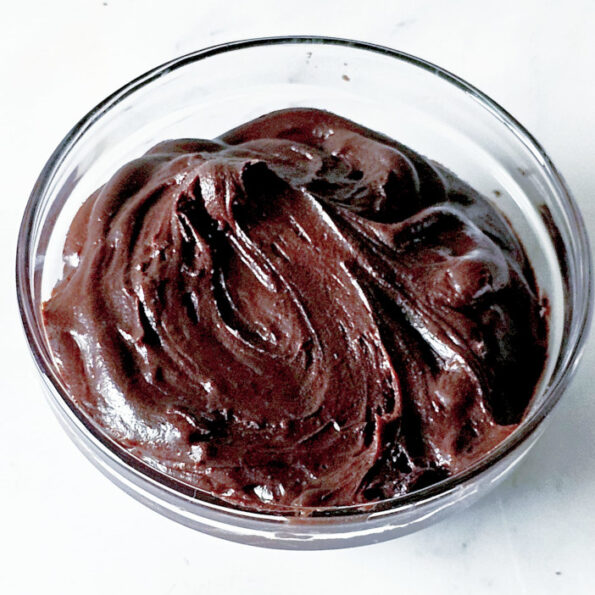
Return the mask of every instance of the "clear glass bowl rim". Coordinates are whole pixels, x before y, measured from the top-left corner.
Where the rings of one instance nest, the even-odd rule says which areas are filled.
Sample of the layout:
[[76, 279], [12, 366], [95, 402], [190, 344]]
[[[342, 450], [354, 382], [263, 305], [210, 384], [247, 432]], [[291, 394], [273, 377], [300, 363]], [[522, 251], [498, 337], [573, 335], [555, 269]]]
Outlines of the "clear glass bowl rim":
[[[329, 513], [333, 516], [348, 516], [353, 520], [362, 517], [370, 517], [374, 512], [385, 513], [432, 499], [475, 478], [519, 447], [540, 425], [560, 399], [578, 364], [589, 329], [593, 310], [591, 253], [586, 228], [581, 214], [563, 179], [540, 144], [520, 123], [503, 108], [475, 87], [441, 67], [412, 55], [377, 44], [335, 37], [299, 35], [266, 37], [234, 41], [209, 47], [180, 56], [152, 69], [120, 88], [97, 105], [72, 128], [54, 151], [42, 170], [34, 186], [25, 209], [18, 237], [16, 256], [16, 276], [17, 298], [23, 326], [31, 352], [39, 372], [75, 416], [118, 464], [124, 464], [137, 475], [181, 496], [189, 496], [198, 503], [232, 513], [246, 512], [253, 518], [269, 521], [278, 516], [296, 518], [286, 506], [277, 513], [258, 513], [237, 508], [216, 497], [191, 487], [133, 458], [118, 444], [97, 430], [73, 405], [44, 348], [43, 329], [36, 324], [34, 299], [30, 283], [33, 228], [37, 213], [46, 190], [65, 157], [93, 124], [125, 98], [159, 78], [188, 64], [227, 52], [257, 47], [294, 44], [335, 45], [384, 55], [413, 65], [445, 80], [476, 100], [514, 134], [521, 143], [542, 161], [572, 230], [574, 245], [564, 247], [575, 255], [570, 257], [570, 270], [574, 273], [577, 290], [582, 296], [569, 312], [565, 308], [565, 318], [571, 317], [566, 338], [567, 350], [560, 352], [554, 373], [542, 397], [542, 401], [530, 417], [523, 420], [518, 428], [495, 448], [463, 472], [416, 491], [371, 504], [315, 508], [316, 513]], [[301, 508], [294, 511], [299, 517]]]

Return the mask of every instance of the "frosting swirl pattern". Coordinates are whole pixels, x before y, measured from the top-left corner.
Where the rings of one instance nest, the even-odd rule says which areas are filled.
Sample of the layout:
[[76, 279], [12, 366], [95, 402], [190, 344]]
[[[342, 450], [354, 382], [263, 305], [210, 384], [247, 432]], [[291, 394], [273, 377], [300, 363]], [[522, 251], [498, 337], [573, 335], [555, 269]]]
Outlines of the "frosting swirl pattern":
[[64, 248], [64, 275], [43, 307], [46, 329], [58, 365], [77, 405], [119, 443], [148, 464], [234, 504], [260, 510], [288, 506], [310, 507], [364, 503], [401, 494], [463, 470], [507, 436], [522, 417], [545, 364], [547, 322], [529, 262], [509, 223], [489, 202], [447, 170], [394, 141], [330, 113], [311, 109], [295, 109], [271, 113], [212, 140], [183, 139], [163, 142], [123, 167], [85, 202], [72, 223]]

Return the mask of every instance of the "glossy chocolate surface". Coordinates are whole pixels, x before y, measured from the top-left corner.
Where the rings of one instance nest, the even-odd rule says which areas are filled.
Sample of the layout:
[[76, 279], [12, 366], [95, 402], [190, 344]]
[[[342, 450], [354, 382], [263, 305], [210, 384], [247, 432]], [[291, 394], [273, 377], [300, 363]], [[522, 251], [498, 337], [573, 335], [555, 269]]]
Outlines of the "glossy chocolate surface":
[[358, 504], [402, 494], [461, 471], [507, 436], [521, 420], [545, 364], [547, 320], [529, 262], [509, 223], [485, 199], [447, 170], [392, 140], [332, 114], [312, 109], [293, 109], [267, 115], [211, 140], [186, 139], [163, 142], [122, 168], [82, 206], [71, 225], [64, 249], [65, 274], [44, 306], [45, 325], [58, 366], [77, 406], [131, 453], [156, 468], [234, 504], [262, 511], [288, 505], [309, 507]]

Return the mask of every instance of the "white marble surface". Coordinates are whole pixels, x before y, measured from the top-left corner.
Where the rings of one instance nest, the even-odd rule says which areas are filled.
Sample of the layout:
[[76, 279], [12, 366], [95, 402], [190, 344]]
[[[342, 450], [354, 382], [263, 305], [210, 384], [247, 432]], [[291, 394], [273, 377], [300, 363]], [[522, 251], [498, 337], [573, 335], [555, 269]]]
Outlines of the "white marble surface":
[[0, 105], [1, 159], [0, 242], [5, 258], [0, 262], [2, 329], [0, 336], [1, 379], [0, 438], [0, 594], [56, 593], [67, 594], [141, 593], [146, 594], [227, 593], [289, 594], [326, 592], [351, 593], [593, 593], [592, 564], [595, 554], [595, 338], [590, 339], [577, 377], [554, 414], [550, 428], [526, 460], [502, 486], [468, 510], [422, 532], [389, 543], [343, 551], [303, 553], [262, 550], [224, 542], [191, 531], [153, 513], [113, 486], [85, 460], [59, 427], [41, 393], [20, 326], [13, 283], [15, 236], [27, 196], [45, 160], [73, 123], [106, 94], [152, 66], [190, 50], [238, 38], [297, 33], [351, 37], [392, 46], [440, 64], [478, 86], [516, 116], [540, 140], [566, 178], [584, 214], [591, 236], [595, 239], [595, 1], [501, 0], [497, 3], [437, 0], [341, 2], [306, 0], [296, 3], [258, 0], [242, 1], [41, 0], [34, 2], [1, 2], [0, 23]]

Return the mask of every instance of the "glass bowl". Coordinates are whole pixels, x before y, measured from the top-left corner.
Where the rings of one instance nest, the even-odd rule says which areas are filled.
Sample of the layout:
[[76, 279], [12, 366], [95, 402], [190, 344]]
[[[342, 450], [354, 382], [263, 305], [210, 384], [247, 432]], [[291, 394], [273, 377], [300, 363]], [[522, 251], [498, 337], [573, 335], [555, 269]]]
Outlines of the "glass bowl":
[[[84, 454], [117, 485], [151, 508], [190, 527], [228, 539], [260, 546], [295, 549], [336, 548], [382, 541], [415, 531], [474, 501], [504, 477], [527, 452], [544, 429], [549, 414], [562, 395], [576, 367], [589, 325], [591, 310], [591, 274], [590, 253], [583, 220], [569, 192], [544, 150], [518, 122], [477, 89], [435, 65], [387, 48], [348, 40], [317, 37], [285, 37], [240, 41], [201, 50], [166, 63], [137, 78], [100, 103], [70, 131], [47, 162], [36, 183], [26, 207], [18, 241], [16, 272], [18, 299], [25, 332], [47, 396], [62, 425]], [[270, 111], [297, 106], [324, 108], [395, 139], [449, 168], [494, 203], [511, 220], [533, 264], [539, 286], [550, 303], [549, 351], [546, 369], [522, 423], [507, 439], [464, 472], [412, 493], [373, 504], [322, 509], [311, 515], [258, 513], [238, 509], [147, 466], [110, 439], [74, 405], [52, 359], [42, 323], [41, 306], [62, 273], [62, 248], [69, 224], [82, 202], [124, 163], [136, 157], [160, 141], [180, 137], [212, 138], [227, 130]]]

